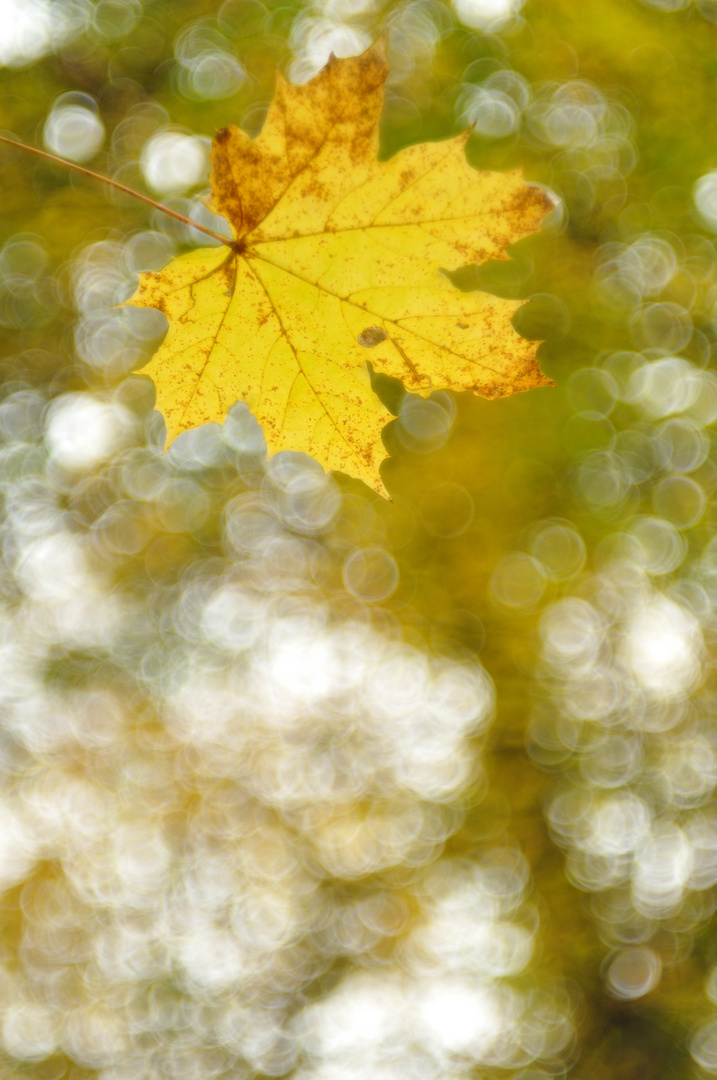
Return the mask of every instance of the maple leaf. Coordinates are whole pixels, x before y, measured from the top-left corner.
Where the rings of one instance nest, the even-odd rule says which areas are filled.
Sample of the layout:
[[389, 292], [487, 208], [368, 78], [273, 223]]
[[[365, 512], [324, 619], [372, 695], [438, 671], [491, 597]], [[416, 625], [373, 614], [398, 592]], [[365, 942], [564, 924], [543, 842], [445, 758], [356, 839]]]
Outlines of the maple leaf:
[[378, 160], [378, 127], [387, 65], [380, 42], [355, 59], [331, 60], [309, 83], [295, 87], [280, 77], [262, 132], [254, 140], [234, 125], [217, 132], [211, 156], [212, 209], [229, 220], [235, 240], [231, 248], [200, 249], [174, 259], [160, 273], [144, 273], [130, 304], [159, 308], [168, 317], [169, 330], [155, 357], [142, 369], [157, 385], [157, 406], [167, 420], [168, 446], [179, 433], [209, 421], [222, 421], [233, 402], [245, 401], [262, 426], [270, 455], [284, 448], [306, 452], [327, 468], [354, 475], [385, 495], [378, 467], [385, 455], [380, 432], [391, 417], [370, 387], [366, 349], [375, 371], [401, 379], [408, 390], [425, 395], [436, 389], [467, 390], [491, 398], [552, 384], [541, 372], [535, 357], [538, 343], [522, 339], [509, 322], [521, 302], [457, 290], [441, 271], [506, 257], [506, 247], [536, 229], [553, 204], [544, 192], [523, 182], [519, 170], [503, 173], [477, 171], [465, 160], [467, 133], [446, 141], [415, 145], [382, 162]]

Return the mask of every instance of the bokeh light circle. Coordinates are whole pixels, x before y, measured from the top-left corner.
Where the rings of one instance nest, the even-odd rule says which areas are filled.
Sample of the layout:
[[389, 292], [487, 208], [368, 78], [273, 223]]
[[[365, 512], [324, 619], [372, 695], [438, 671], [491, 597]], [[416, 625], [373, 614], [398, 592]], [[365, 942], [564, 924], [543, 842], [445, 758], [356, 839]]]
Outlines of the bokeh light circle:
[[53, 153], [76, 162], [84, 162], [95, 156], [103, 144], [105, 137], [105, 128], [97, 113], [96, 105], [93, 100], [85, 95], [69, 94], [62, 95], [54, 105], [45, 123], [43, 130], [43, 140], [47, 149]]
[[147, 183], [153, 191], [164, 195], [180, 193], [204, 181], [208, 173], [209, 161], [209, 145], [208, 140], [172, 129], [163, 129], [154, 134], [143, 147], [141, 157], [141, 168]]
[[704, 514], [707, 504], [705, 493], [697, 481], [689, 477], [678, 475], [664, 477], [655, 487], [653, 494], [653, 504], [657, 513], [680, 528], [688, 528], [698, 523]]
[[390, 553], [381, 547], [358, 548], [350, 554], [343, 565], [343, 579], [346, 589], [359, 600], [376, 603], [388, 599], [397, 589], [399, 582], [399, 572], [397, 562]]
[[546, 575], [541, 563], [526, 554], [516, 553], [503, 559], [495, 570], [490, 583], [491, 596], [495, 604], [500, 608], [512, 611], [525, 611], [532, 610], [542, 598], [546, 585]]
[[705, 225], [712, 231], [717, 232], [717, 170], [713, 170], [704, 175], [696, 181], [693, 190], [693, 199], [699, 215]]
[[661, 959], [654, 950], [647, 948], [628, 948], [620, 951], [610, 962], [605, 975], [609, 991], [615, 997], [622, 1000], [634, 1000], [643, 996], [655, 987], [659, 981], [662, 969]]
[[516, 17], [522, 7], [523, 0], [453, 0], [453, 5], [458, 19], [466, 25], [475, 29], [486, 31], [498, 31]]

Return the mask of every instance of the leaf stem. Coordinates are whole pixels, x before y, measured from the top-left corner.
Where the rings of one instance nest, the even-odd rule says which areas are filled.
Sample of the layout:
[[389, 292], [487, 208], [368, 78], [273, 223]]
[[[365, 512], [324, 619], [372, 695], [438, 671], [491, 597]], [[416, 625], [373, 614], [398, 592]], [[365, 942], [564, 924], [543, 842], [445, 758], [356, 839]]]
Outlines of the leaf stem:
[[119, 190], [146, 203], [156, 209], [208, 235], [234, 250], [235, 241], [175, 211], [163, 204], [110, 178], [94, 172], [62, 158], [1, 135], [0, 142], [38, 156], [114, 187]]

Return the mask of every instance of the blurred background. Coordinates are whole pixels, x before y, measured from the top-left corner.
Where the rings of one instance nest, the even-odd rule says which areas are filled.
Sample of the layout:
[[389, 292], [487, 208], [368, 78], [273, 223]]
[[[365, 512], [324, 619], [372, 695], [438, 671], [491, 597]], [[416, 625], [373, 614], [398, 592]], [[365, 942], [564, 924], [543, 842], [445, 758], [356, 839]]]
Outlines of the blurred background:
[[354, 56], [385, 32], [392, 67], [382, 125], [382, 154], [473, 127], [468, 156], [478, 168], [517, 168], [559, 200], [541, 232], [512, 248], [513, 260], [460, 271], [456, 286], [530, 300], [513, 319], [558, 386], [495, 402], [438, 392], [423, 400], [388, 382], [377, 387], [397, 417], [386, 430], [388, 501], [294, 453], [266, 460], [262, 433], [246, 408], [178, 438], [167, 454], [151, 381], [131, 374], [149, 359], [167, 327], [160, 312], [121, 307], [143, 270], [154, 270], [207, 237], [98, 182], [0, 145], [0, 481], [4, 498], [0, 534], [0, 1076], [25, 1080], [224, 1080], [290, 1076], [302, 1080], [445, 1080], [484, 1077], [638, 1080], [717, 1076], [717, 755], [713, 647], [717, 624], [717, 378], [713, 372], [717, 333], [717, 4], [712, 0], [404, 0], [0, 0], [0, 133], [88, 166], [215, 228], [223, 227], [203, 206], [213, 131], [233, 121], [253, 135], [261, 129], [278, 67], [294, 82], [307, 81], [330, 56]]

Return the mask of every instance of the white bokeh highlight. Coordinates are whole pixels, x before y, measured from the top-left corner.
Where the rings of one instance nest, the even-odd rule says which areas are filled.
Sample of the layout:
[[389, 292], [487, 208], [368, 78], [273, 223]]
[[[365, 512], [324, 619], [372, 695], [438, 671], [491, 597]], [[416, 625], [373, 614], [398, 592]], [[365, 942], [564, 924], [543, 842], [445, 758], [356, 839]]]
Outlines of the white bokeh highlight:
[[143, 148], [140, 162], [143, 175], [149, 187], [155, 192], [162, 195], [179, 194], [205, 181], [208, 174], [210, 142], [205, 138], [170, 129], [163, 129], [152, 135]]
[[94, 157], [101, 147], [105, 138], [105, 127], [94, 109], [78, 104], [65, 104], [59, 103], [51, 110], [43, 130], [43, 140], [46, 148], [53, 153], [75, 162], [84, 162]]
[[52, 459], [65, 468], [75, 470], [89, 469], [114, 454], [130, 441], [133, 423], [131, 415], [121, 406], [88, 394], [73, 393], [61, 396], [53, 403], [48, 413], [47, 428], [47, 443]]
[[701, 221], [712, 231], [717, 233], [717, 169], [707, 173], [698, 179], [693, 188], [693, 199]]
[[514, 20], [523, 6], [523, 0], [453, 0], [453, 6], [457, 17], [461, 23], [472, 28], [484, 31], [493, 32], [499, 31]]

